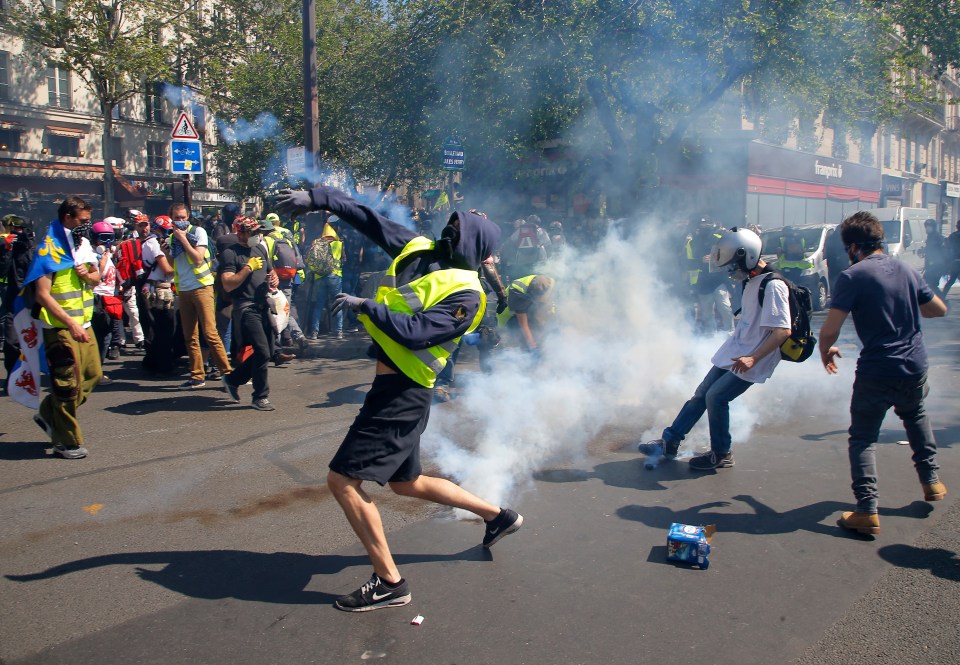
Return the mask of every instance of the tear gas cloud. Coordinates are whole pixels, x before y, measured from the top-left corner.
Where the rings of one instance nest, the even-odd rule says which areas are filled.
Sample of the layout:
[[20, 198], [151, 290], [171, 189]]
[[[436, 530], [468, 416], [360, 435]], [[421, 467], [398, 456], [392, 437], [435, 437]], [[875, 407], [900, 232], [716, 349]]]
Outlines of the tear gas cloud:
[[220, 119], [216, 120], [219, 133], [227, 145], [257, 141], [262, 141], [272, 139], [280, 135], [281, 131], [279, 121], [272, 113], [262, 112], [252, 121], [241, 118], [232, 123], [228, 123]]
[[[532, 365], [522, 353], [503, 351], [493, 374], [459, 374], [467, 387], [453, 408], [434, 408], [424, 439], [424, 453], [467, 489], [498, 505], [509, 505], [530, 483], [534, 473], [548, 465], [584, 459], [589, 443], [608, 425], [636, 432], [630, 444], [659, 437], [708, 371], [711, 358], [724, 336], [695, 336], [685, 315], [690, 305], [671, 296], [660, 276], [675, 276], [679, 249], [667, 244], [657, 219], [637, 220], [638, 229], [627, 238], [612, 230], [593, 253], [567, 250], [540, 271], [557, 278], [555, 330], [542, 342], [540, 363]], [[731, 431], [738, 454], [750, 454], [750, 432], [757, 426], [788, 420], [793, 428], [805, 416], [843, 419], [849, 399], [853, 362], [843, 363], [841, 377], [827, 375], [815, 357], [803, 364], [781, 363], [772, 379], [747, 391], [731, 404]], [[710, 446], [705, 416], [683, 443], [683, 452]], [[798, 438], [805, 431], [785, 430], [785, 438]]]

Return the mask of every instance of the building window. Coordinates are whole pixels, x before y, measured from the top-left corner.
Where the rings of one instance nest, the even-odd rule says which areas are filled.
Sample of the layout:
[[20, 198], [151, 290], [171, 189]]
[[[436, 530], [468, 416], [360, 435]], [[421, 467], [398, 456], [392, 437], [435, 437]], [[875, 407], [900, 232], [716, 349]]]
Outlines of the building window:
[[50, 106], [68, 109], [72, 107], [71, 96], [71, 87], [70, 72], [56, 65], [49, 65], [46, 73], [48, 92], [48, 102]]
[[49, 133], [47, 137], [49, 151], [52, 155], [68, 157], [80, 157], [80, 139], [77, 137], [57, 136]]
[[0, 151], [15, 152], [21, 152], [21, 134], [18, 130], [0, 129]]
[[164, 170], [167, 168], [167, 163], [166, 152], [167, 144], [163, 142], [151, 142], [147, 142], [147, 167], [151, 169]]
[[9, 100], [9, 53], [5, 51], [0, 51], [0, 100]]
[[113, 108], [111, 112], [111, 118], [114, 120], [122, 120], [123, 116], [121, 110], [121, 104], [117, 103]]
[[123, 151], [123, 143], [121, 137], [110, 137], [111, 145], [112, 162], [118, 169], [122, 169], [125, 167], [125, 163]]
[[192, 118], [194, 126], [200, 136], [200, 140], [205, 140], [205, 128], [206, 126], [205, 121], [206, 111], [205, 107], [201, 104], [194, 102], [192, 105]]
[[145, 93], [146, 117], [147, 122], [162, 124], [164, 123], [163, 106], [162, 102], [163, 98], [160, 89], [161, 84], [155, 83], [147, 85]]

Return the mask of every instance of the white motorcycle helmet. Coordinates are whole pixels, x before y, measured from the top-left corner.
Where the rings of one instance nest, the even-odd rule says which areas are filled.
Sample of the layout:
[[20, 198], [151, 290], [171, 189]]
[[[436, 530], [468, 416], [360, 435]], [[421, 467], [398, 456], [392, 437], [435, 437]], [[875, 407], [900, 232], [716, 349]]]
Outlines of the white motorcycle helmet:
[[725, 268], [730, 272], [741, 272], [745, 274], [756, 268], [761, 256], [761, 239], [756, 233], [748, 229], [734, 227], [723, 235], [713, 247], [710, 254], [709, 265], [710, 272], [720, 272]]

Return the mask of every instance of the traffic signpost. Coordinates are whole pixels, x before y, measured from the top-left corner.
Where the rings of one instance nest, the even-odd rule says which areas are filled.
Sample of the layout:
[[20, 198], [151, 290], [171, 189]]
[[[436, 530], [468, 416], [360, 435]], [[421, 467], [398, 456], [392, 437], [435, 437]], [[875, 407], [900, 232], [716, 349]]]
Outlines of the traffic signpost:
[[170, 141], [171, 149], [171, 172], [175, 174], [203, 174], [203, 168], [202, 145], [199, 141], [191, 140], [174, 139]]

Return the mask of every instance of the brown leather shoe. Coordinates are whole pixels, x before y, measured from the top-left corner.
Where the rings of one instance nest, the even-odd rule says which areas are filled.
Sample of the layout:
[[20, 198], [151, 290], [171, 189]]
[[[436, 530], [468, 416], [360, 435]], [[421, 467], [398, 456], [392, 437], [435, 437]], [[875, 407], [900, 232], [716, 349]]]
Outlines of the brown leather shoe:
[[924, 484], [922, 485], [925, 501], [929, 502], [940, 501], [947, 495], [947, 489], [943, 483], [939, 481], [929, 484]]
[[876, 513], [843, 512], [838, 522], [839, 526], [856, 531], [861, 534], [871, 535], [880, 533], [879, 517]]
[[274, 355], [273, 360], [275, 366], [279, 366], [288, 362], [295, 358], [295, 355], [291, 354], [282, 353], [278, 353]]

